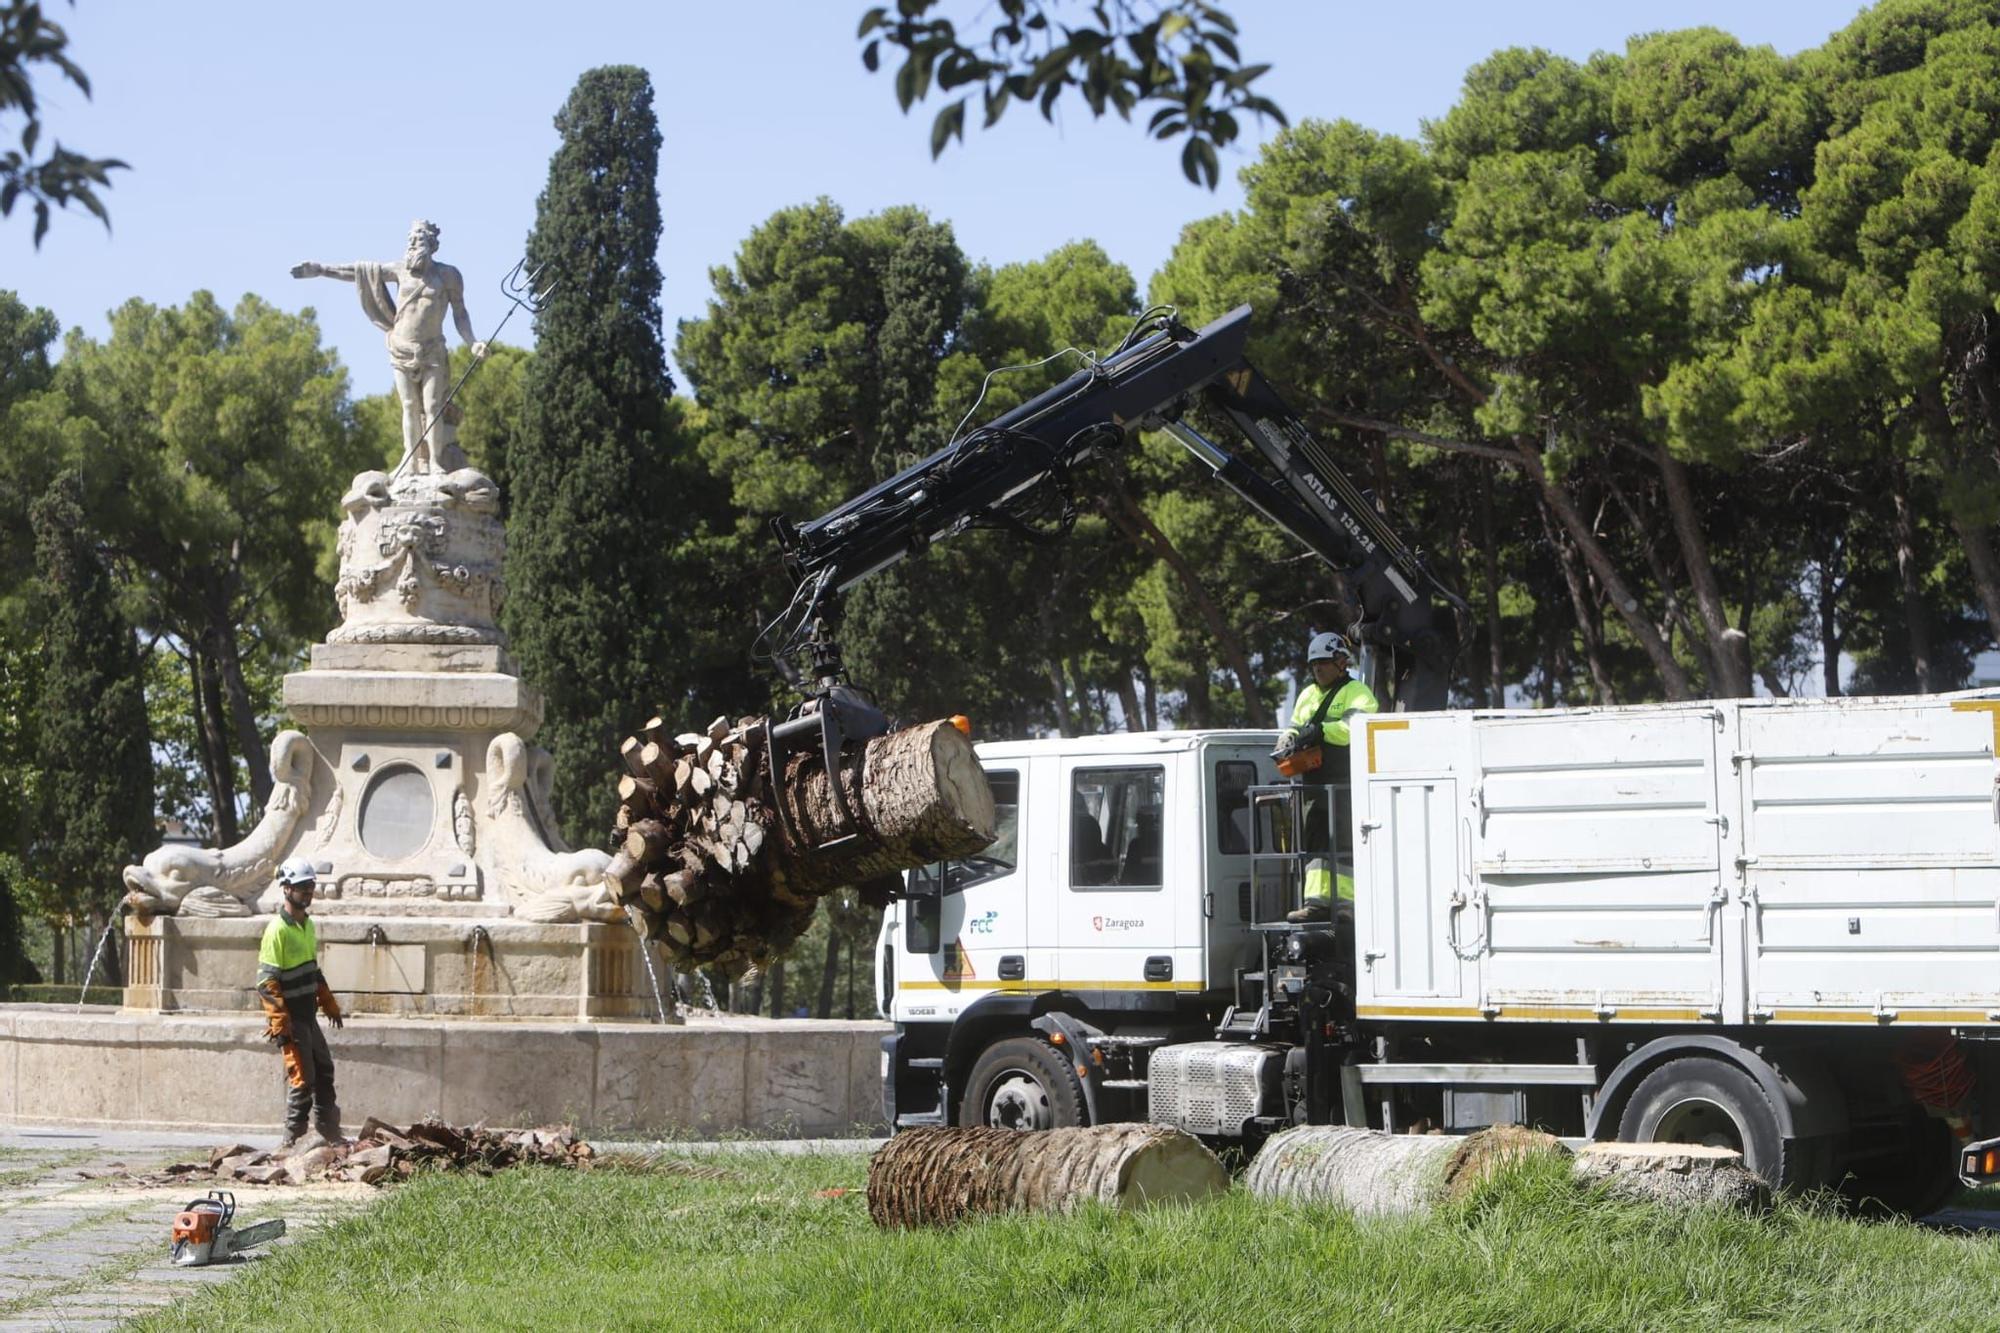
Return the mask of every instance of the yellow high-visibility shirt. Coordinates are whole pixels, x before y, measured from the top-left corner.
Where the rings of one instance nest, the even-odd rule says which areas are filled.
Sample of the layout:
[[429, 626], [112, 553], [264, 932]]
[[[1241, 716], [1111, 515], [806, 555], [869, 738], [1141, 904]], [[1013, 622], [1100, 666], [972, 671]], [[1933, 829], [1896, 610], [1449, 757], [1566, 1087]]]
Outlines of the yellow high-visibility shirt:
[[322, 974], [316, 962], [317, 946], [316, 929], [311, 917], [294, 923], [285, 912], [279, 911], [268, 924], [260, 942], [258, 981], [275, 980], [287, 1007], [311, 1012]]
[[[1332, 701], [1326, 710], [1322, 728], [1324, 743], [1346, 747], [1350, 742], [1350, 729], [1344, 717], [1351, 712], [1375, 713], [1379, 711], [1379, 702], [1365, 682], [1353, 677], [1335, 687]], [[1314, 681], [1299, 693], [1290, 723], [1296, 729], [1310, 724], [1327, 692]]]

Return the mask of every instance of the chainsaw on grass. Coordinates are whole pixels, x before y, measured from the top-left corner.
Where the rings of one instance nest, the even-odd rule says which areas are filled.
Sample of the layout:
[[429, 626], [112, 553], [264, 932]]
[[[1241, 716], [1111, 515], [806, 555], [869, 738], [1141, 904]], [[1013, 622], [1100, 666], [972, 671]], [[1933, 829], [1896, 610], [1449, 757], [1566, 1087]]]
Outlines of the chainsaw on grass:
[[287, 1230], [284, 1219], [271, 1219], [239, 1230], [232, 1225], [236, 1206], [232, 1192], [212, 1189], [206, 1197], [192, 1201], [175, 1217], [171, 1234], [171, 1261], [174, 1266], [200, 1266], [229, 1261], [245, 1250], [283, 1236]]

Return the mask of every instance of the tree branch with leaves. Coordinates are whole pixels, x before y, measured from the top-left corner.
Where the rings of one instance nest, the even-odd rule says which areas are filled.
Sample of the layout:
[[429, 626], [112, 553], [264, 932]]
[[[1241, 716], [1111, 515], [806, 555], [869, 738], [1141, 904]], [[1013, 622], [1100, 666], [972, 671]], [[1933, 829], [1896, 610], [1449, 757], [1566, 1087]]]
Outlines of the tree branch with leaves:
[[110, 158], [93, 158], [55, 143], [47, 158], [36, 159], [43, 128], [32, 66], [48, 64], [89, 98], [92, 90], [86, 74], [67, 56], [68, 36], [62, 27], [47, 18], [41, 0], [12, 0], [0, 5], [0, 116], [18, 112], [25, 116], [19, 148], [0, 152], [0, 216], [11, 216], [17, 202], [32, 201], [35, 218], [34, 243], [38, 248], [50, 225], [51, 205], [66, 208], [74, 201], [109, 226], [108, 214], [96, 190], [110, 187], [109, 171], [128, 168], [124, 162]]
[[[1048, 121], [1067, 91], [1079, 93], [1095, 118], [1113, 110], [1127, 122], [1142, 104], [1158, 104], [1147, 124], [1148, 134], [1163, 141], [1185, 135], [1181, 164], [1188, 181], [1215, 189], [1219, 179], [1218, 149], [1237, 139], [1241, 116], [1252, 114], [1287, 124], [1280, 107], [1253, 89], [1270, 65], [1243, 63], [1236, 41], [1237, 24], [1225, 10], [1201, 0], [1098, 0], [1083, 7], [1060, 0], [999, 0], [1000, 23], [968, 42], [952, 19], [936, 15], [945, 0], [900, 0], [868, 9], [859, 26], [863, 63], [872, 73], [881, 67], [885, 46], [905, 53], [895, 76], [897, 100], [905, 113], [935, 90], [944, 95], [978, 87], [985, 128], [993, 127], [1013, 102], [1034, 103]], [[931, 122], [931, 153], [936, 159], [952, 139], [963, 141], [969, 91], [946, 104]], [[1083, 9], [1087, 20], [1071, 27], [1055, 16], [1068, 9]]]

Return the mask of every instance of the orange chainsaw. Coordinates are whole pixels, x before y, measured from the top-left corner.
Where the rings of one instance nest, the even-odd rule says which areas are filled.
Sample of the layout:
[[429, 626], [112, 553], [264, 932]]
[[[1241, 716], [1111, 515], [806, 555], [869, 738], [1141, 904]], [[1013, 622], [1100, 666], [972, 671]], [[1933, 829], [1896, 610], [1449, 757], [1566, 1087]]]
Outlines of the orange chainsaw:
[[236, 1206], [233, 1193], [214, 1189], [204, 1198], [193, 1200], [175, 1217], [171, 1234], [171, 1261], [174, 1266], [202, 1266], [234, 1259], [243, 1251], [285, 1235], [286, 1221], [274, 1218], [239, 1230], [232, 1225]]

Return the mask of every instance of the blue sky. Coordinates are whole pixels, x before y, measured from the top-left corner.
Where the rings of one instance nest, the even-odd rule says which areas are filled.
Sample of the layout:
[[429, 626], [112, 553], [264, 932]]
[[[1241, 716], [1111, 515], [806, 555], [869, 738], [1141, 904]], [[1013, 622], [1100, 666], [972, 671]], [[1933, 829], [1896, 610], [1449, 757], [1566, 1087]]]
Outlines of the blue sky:
[[[94, 100], [44, 81], [46, 133], [82, 150], [131, 162], [109, 195], [113, 232], [83, 214], [60, 215], [38, 253], [20, 214], [0, 227], [0, 285], [99, 336], [109, 309], [131, 296], [172, 304], [203, 288], [229, 303], [247, 291], [293, 309], [312, 305], [363, 395], [390, 387], [380, 339], [342, 288], [288, 277], [293, 261], [397, 257], [411, 218], [425, 215], [443, 227], [441, 258], [465, 271], [474, 324], [485, 337], [504, 311], [496, 284], [521, 253], [556, 137], [550, 120], [581, 70], [603, 63], [637, 63], [652, 71], [662, 129], [663, 306], [670, 348], [675, 320], [702, 314], [712, 266], [728, 263], [747, 232], [777, 209], [826, 194], [854, 217], [910, 202], [953, 224], [967, 254], [996, 264], [1035, 258], [1072, 239], [1095, 238], [1144, 285], [1186, 223], [1239, 204], [1234, 175], [1274, 125], [1224, 156], [1225, 184], [1212, 195], [1180, 177], [1177, 146], [1148, 142], [1140, 128], [1068, 107], [1054, 127], [1017, 106], [995, 131], [972, 131], [934, 164], [927, 153], [930, 104], [903, 118], [887, 77], [864, 72], [852, 33], [867, 0], [446, 3], [81, 0], [74, 9], [51, 3], [95, 89]], [[1503, 45], [1539, 45], [1575, 57], [1622, 46], [1632, 32], [1712, 24], [1788, 54], [1817, 44], [1858, 12], [1855, 2], [1658, 0], [1643, 5], [1562, 0], [1356, 4], [1295, 0], [1234, 0], [1245, 58], [1274, 64], [1262, 87], [1294, 117], [1345, 118], [1404, 135], [1451, 106], [1466, 67]], [[983, 13], [982, 0], [958, 0], [957, 14]], [[527, 342], [524, 316], [504, 336]]]

